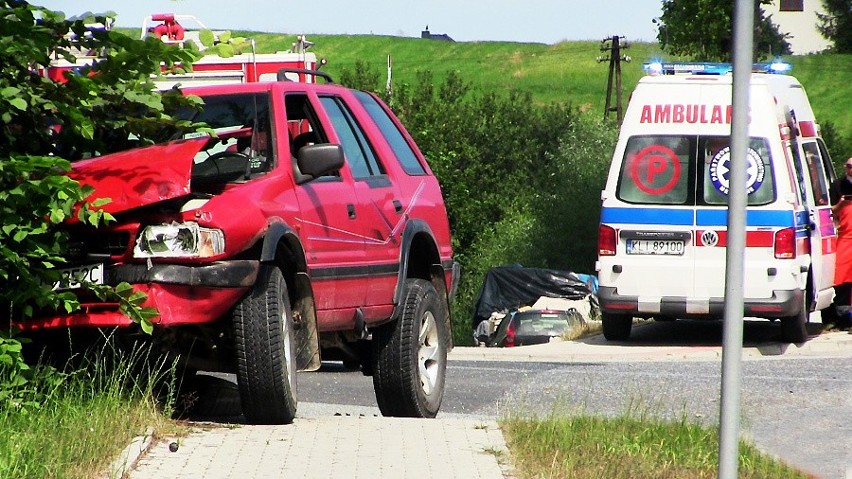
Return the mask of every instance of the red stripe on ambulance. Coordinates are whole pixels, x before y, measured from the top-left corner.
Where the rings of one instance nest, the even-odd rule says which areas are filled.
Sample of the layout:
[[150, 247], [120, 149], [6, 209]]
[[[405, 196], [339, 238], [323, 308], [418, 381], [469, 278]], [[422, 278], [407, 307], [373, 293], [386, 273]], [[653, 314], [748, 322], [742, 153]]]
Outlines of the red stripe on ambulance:
[[[746, 231], [746, 247], [773, 247], [774, 243], [774, 231]], [[697, 246], [705, 246], [710, 247], [714, 246], [719, 247], [727, 247], [727, 231], [714, 231], [718, 238], [717, 244], [704, 244], [703, 237], [704, 230], [697, 230], [695, 237]]]

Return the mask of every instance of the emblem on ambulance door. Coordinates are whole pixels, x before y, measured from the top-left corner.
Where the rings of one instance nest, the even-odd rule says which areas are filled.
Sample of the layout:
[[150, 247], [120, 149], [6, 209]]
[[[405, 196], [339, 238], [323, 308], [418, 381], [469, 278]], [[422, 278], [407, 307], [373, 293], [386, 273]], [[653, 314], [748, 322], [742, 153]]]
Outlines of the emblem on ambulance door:
[[[718, 191], [724, 195], [728, 195], [730, 187], [730, 147], [725, 147], [718, 152], [713, 156], [709, 166], [709, 171], [711, 182]], [[759, 189], [765, 177], [765, 168], [759, 154], [754, 150], [749, 148], [746, 160], [747, 164], [747, 178], [746, 180], [747, 192], [749, 195]]]
[[719, 239], [718, 235], [715, 231], [710, 230], [704, 231], [701, 235], [701, 243], [705, 246], [713, 247], [717, 245]]

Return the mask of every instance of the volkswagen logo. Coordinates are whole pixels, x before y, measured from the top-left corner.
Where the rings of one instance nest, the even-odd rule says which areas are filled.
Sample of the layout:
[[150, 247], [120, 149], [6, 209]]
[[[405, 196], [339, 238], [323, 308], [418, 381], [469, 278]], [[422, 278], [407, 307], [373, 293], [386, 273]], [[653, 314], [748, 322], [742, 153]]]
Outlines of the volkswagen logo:
[[717, 245], [719, 239], [718, 235], [715, 231], [710, 230], [704, 231], [701, 235], [701, 241], [704, 246], [712, 247]]

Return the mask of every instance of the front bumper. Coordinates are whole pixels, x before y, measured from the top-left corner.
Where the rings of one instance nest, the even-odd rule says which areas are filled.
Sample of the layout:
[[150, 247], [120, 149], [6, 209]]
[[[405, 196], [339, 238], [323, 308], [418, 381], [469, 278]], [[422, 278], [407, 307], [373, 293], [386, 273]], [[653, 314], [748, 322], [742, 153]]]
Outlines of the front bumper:
[[[143, 306], [156, 308], [160, 315], [151, 321], [162, 327], [207, 323], [215, 321], [230, 311], [256, 281], [260, 263], [256, 260], [232, 260], [201, 266], [173, 265], [125, 265], [107, 266], [105, 273], [105, 283], [115, 286], [123, 281], [131, 284], [134, 290], [147, 294], [147, 299]], [[69, 314], [43, 312], [32, 318], [15, 324], [22, 330], [36, 330], [75, 327], [100, 327], [129, 326], [134, 323], [119, 311], [118, 302], [102, 302], [81, 297], [79, 310]]]
[[108, 267], [105, 273], [106, 284], [115, 285], [124, 282], [132, 284], [153, 283], [205, 287], [218, 287], [227, 288], [248, 287], [254, 284], [259, 268], [259, 260], [229, 260], [202, 266], [196, 266], [165, 264], [153, 264], [149, 266], [142, 264], [127, 264]]

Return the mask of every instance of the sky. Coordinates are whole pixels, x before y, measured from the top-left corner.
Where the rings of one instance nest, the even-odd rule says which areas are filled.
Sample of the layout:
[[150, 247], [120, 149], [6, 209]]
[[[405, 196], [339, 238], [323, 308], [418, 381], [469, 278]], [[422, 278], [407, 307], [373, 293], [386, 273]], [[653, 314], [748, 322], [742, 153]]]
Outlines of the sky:
[[458, 41], [496, 41], [529, 42], [552, 44], [565, 40], [601, 40], [617, 35], [633, 42], [655, 41], [656, 30], [652, 20], [661, 14], [662, 0], [361, 0], [336, 0], [289, 2], [268, 0], [27, 0], [32, 4], [63, 12], [70, 17], [89, 11], [95, 13], [114, 11], [117, 15], [117, 27], [140, 27], [144, 18], [151, 14], [168, 12], [194, 15], [210, 30], [246, 30], [275, 33], [302, 34], [367, 34], [418, 37], [427, 26], [432, 34], [446, 34]]

